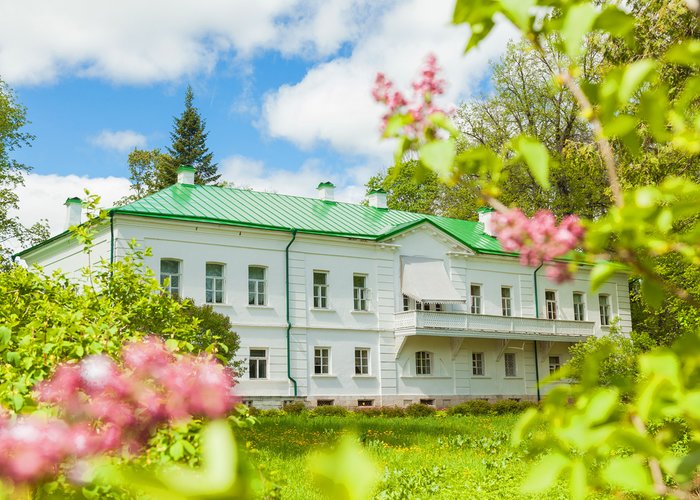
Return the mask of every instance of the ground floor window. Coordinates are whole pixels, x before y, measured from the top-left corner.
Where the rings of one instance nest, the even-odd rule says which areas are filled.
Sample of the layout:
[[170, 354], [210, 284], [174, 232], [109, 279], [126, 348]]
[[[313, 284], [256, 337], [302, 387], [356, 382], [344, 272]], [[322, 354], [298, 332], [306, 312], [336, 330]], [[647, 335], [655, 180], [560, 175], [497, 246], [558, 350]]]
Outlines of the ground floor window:
[[267, 378], [267, 349], [250, 349], [249, 364], [249, 379], [263, 379]]
[[334, 400], [332, 399], [320, 399], [316, 401], [317, 406], [333, 406], [334, 402]]
[[324, 347], [318, 347], [314, 349], [314, 374], [321, 375], [329, 374], [329, 362], [330, 348]]
[[373, 406], [373, 401], [375, 400], [369, 399], [358, 399], [357, 402], [357, 406], [360, 407], [369, 407]]
[[517, 376], [516, 353], [504, 353], [505, 377], [513, 377]]
[[416, 375], [432, 375], [432, 353], [425, 351], [419, 351], [415, 353], [416, 365]]
[[556, 371], [561, 367], [560, 356], [549, 356], [549, 370], [550, 374], [554, 373]]
[[472, 371], [473, 375], [477, 376], [481, 376], [485, 375], [484, 362], [484, 352], [472, 352]]
[[355, 375], [369, 375], [369, 348], [355, 348]]

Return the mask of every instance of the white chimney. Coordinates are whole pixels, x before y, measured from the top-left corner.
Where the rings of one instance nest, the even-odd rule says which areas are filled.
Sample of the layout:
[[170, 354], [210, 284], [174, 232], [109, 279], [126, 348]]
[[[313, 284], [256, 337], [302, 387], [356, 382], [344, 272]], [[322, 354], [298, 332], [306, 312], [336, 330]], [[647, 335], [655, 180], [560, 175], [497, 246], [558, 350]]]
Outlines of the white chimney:
[[195, 168], [189, 165], [181, 165], [177, 170], [177, 184], [187, 184], [191, 185], [195, 184]]
[[490, 207], [482, 207], [477, 209], [478, 217], [478, 221], [484, 225], [484, 233], [490, 236], [495, 236], [490, 226], [490, 222], [494, 209]]
[[368, 201], [370, 206], [378, 208], [387, 209], [387, 192], [380, 188], [371, 190], [368, 194]]
[[70, 227], [79, 225], [81, 223], [82, 205], [82, 200], [77, 197], [73, 197], [67, 199], [64, 204], [66, 207], [66, 215], [64, 231]]
[[330, 201], [334, 201], [334, 191], [335, 185], [330, 182], [322, 182], [316, 187], [319, 192], [319, 197], [323, 200]]

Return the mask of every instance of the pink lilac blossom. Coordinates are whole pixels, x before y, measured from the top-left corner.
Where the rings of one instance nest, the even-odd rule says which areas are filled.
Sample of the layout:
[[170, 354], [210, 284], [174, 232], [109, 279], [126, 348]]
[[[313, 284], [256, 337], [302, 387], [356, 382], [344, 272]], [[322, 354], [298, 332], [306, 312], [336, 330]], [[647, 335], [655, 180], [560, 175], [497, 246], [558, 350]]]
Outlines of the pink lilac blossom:
[[[567, 216], [557, 226], [556, 218], [551, 212], [543, 210], [536, 213], [532, 218], [528, 218], [520, 209], [512, 209], [504, 213], [495, 213], [491, 216], [487, 230], [495, 233], [504, 251], [520, 253], [520, 262], [524, 265], [537, 266], [543, 263], [548, 263], [563, 256], [580, 245], [585, 232], [578, 217], [574, 215]], [[547, 268], [546, 273], [551, 280], [560, 283], [570, 280], [572, 276], [567, 264], [557, 261]]]
[[410, 117], [410, 122], [403, 126], [399, 134], [407, 136], [412, 139], [417, 139], [429, 130], [436, 131], [435, 125], [429, 122], [427, 118], [432, 114], [439, 113], [449, 115], [450, 111], [437, 106], [434, 101], [434, 97], [443, 94], [445, 90], [445, 80], [437, 77], [440, 71], [435, 55], [429, 54], [420, 72], [420, 77], [412, 83], [413, 94], [408, 99], [400, 91], [396, 90], [393, 83], [382, 73], [377, 74], [371, 96], [378, 102], [387, 106], [387, 111], [382, 118], [381, 132], [385, 132], [389, 121], [393, 116], [402, 115]]
[[232, 373], [209, 356], [175, 355], [157, 337], [149, 337], [141, 342], [127, 344], [122, 350], [123, 368], [106, 356], [90, 356], [77, 363], [59, 365], [52, 378], [37, 385], [36, 392], [37, 401], [53, 405], [60, 411], [62, 418], [18, 417], [13, 419], [0, 408], [0, 477], [15, 483], [35, 482], [56, 474], [61, 464], [106, 452], [124, 450], [136, 452], [142, 448], [157, 427], [170, 421], [198, 416], [210, 418], [223, 418], [234, 406]]

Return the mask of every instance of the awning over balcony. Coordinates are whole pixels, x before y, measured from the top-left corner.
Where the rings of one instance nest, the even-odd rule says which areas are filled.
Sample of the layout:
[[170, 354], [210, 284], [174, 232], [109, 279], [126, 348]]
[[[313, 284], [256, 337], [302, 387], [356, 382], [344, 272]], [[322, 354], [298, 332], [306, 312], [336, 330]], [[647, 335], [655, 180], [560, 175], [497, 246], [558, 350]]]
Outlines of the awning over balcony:
[[444, 266], [443, 261], [416, 257], [401, 257], [402, 264], [401, 283], [402, 293], [415, 300], [425, 303], [464, 303], [465, 301], [454, 288]]

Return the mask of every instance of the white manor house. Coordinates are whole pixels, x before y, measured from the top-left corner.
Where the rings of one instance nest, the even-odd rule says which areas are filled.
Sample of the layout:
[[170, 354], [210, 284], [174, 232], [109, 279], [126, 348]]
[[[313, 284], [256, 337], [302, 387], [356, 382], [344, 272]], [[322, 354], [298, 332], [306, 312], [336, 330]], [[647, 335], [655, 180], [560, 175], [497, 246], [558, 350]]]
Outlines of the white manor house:
[[[178, 183], [133, 203], [112, 209], [96, 237], [93, 256], [116, 260], [126, 254], [131, 239], [153, 250], [146, 262], [174, 294], [212, 305], [216, 311], [230, 316], [242, 342], [238, 357], [247, 361], [236, 390], [244, 402], [264, 408], [297, 399], [313, 406], [328, 404], [355, 406], [405, 405], [420, 402], [443, 407], [471, 399], [536, 399], [547, 390], [537, 382], [568, 360], [568, 347], [588, 337], [605, 335], [615, 317], [623, 333], [632, 330], [627, 275], [617, 274], [594, 294], [589, 291], [589, 271], [579, 270], [574, 281], [560, 286], [545, 279], [543, 271], [520, 265], [518, 256], [502, 251], [496, 239], [483, 231], [488, 211], [480, 213], [480, 223], [387, 209], [385, 192], [371, 192], [369, 206], [333, 201], [333, 184], [320, 183], [318, 199], [194, 184], [194, 168], [182, 167], [178, 173]], [[48, 273], [58, 269], [76, 277], [88, 259], [77, 242], [66, 231], [18, 255], [29, 264], [40, 264]], [[80, 199], [67, 200], [69, 224], [80, 222]]]

